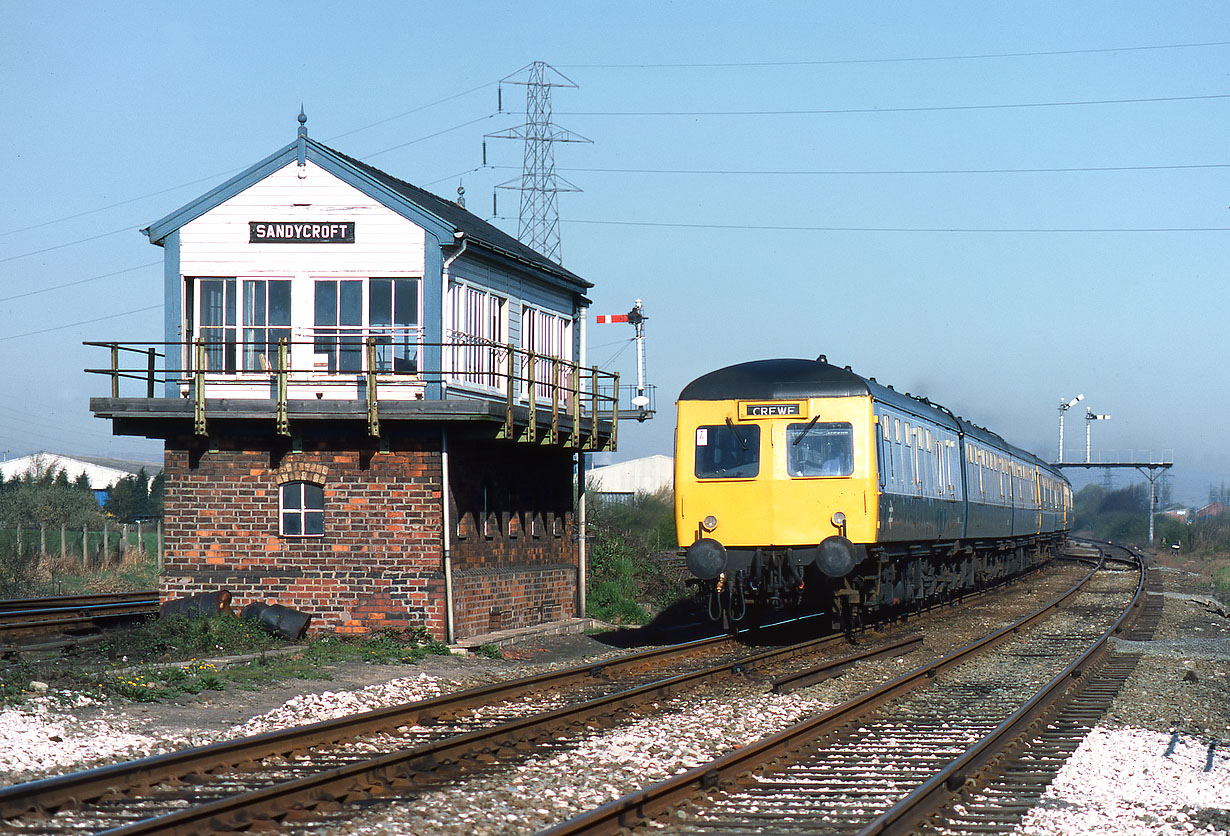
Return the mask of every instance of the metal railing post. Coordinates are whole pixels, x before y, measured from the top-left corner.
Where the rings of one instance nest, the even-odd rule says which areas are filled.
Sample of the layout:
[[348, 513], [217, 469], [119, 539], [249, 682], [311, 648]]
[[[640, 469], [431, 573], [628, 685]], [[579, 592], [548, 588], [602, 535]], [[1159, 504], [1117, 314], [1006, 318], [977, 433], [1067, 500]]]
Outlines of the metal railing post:
[[612, 424], [610, 437], [606, 450], [613, 451], [617, 449], [617, 443], [619, 412], [619, 372], [613, 374], [613, 387], [612, 410], [611, 416]]
[[276, 432], [282, 436], [289, 436], [287, 375], [288, 367], [288, 347], [287, 338], [279, 337], [278, 344], [276, 379]]
[[528, 440], [532, 443], [537, 441], [536, 400], [536, 353], [532, 350], [527, 353], [528, 360], [527, 365], [528, 369], [527, 382], [528, 430]]
[[205, 410], [205, 376], [206, 354], [205, 347], [202, 339], [198, 336], [195, 340], [195, 350], [193, 398], [194, 404], [194, 430], [197, 435], [207, 435]]
[[580, 402], [581, 398], [579, 366], [575, 363], [570, 363], [572, 401], [571, 406], [572, 423], [569, 441], [571, 447], [575, 448], [579, 446], [580, 432]]
[[561, 374], [559, 359], [552, 358], [552, 393], [551, 408], [552, 418], [550, 438], [550, 444], [558, 444], [559, 438], [559, 410]]
[[374, 337], [369, 336], [366, 341], [367, 366], [366, 373], [367, 418], [369, 435], [375, 437], [380, 436], [380, 429], [378, 415], [378, 402], [376, 374], [377, 370], [376, 357], [376, 343]]
[[515, 350], [512, 343], [506, 344], [507, 359], [506, 370], [507, 395], [504, 437], [510, 440], [515, 439], [514, 428], [514, 365], [515, 361], [514, 356]]
[[113, 342], [110, 347], [111, 351], [111, 388], [112, 398], [119, 398], [119, 382], [120, 378], [119, 371], [119, 345]]
[[598, 367], [594, 365], [591, 369], [591, 430], [588, 442], [588, 449], [597, 449], [599, 424], [598, 397]]
[[148, 349], [147, 368], [147, 398], [151, 399], [155, 397], [156, 350], [153, 346]]

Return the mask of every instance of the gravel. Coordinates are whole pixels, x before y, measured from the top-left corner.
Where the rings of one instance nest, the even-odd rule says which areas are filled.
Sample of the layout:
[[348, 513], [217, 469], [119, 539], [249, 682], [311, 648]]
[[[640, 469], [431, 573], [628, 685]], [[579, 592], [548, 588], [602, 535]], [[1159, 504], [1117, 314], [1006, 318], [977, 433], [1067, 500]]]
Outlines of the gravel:
[[1139, 729], [1098, 727], [1089, 735], [1065, 765], [1037, 807], [1029, 813], [1016, 831], [1024, 836], [1068, 836], [1075, 833], [1153, 836], [1175, 836], [1192, 833], [1226, 833], [1230, 825], [1230, 746], [1223, 750], [1210, 741], [1177, 734], [1165, 734]]
[[[1157, 635], [1162, 652], [1149, 650], [1105, 719], [1069, 760], [1040, 804], [1017, 829], [1027, 836], [1076, 833], [1131, 834], [1230, 833], [1230, 741], [1230, 716], [1224, 650], [1230, 623], [1205, 596], [1182, 594], [1185, 576], [1167, 572], [1166, 611]], [[508, 834], [528, 832], [698, 764], [830, 706], [917, 663], [911, 656], [860, 666], [827, 683], [787, 696], [767, 695], [757, 681], [664, 701], [664, 712], [557, 748], [515, 766], [471, 777], [460, 789], [441, 788], [424, 794], [412, 804], [373, 808], [344, 825], [323, 826], [319, 832], [386, 834]], [[521, 675], [544, 667], [468, 659], [463, 671], [454, 659], [443, 677], [421, 672], [364, 687], [303, 693], [259, 715], [210, 727], [160, 725], [138, 715], [147, 707], [102, 706], [85, 696], [52, 692], [0, 712], [0, 771], [9, 783], [90, 765], [147, 755], [428, 697], [499, 676]], [[1016, 603], [988, 602], [966, 609], [941, 611], [928, 618], [927, 654], [941, 653], [965, 643], [1015, 608], [1028, 611], [1070, 584], [1076, 570], [1062, 570], [1032, 585], [1016, 585]], [[865, 645], [895, 640], [922, 628], [917, 621], [864, 637]], [[171, 705], [162, 714], [164, 720], [177, 712]]]

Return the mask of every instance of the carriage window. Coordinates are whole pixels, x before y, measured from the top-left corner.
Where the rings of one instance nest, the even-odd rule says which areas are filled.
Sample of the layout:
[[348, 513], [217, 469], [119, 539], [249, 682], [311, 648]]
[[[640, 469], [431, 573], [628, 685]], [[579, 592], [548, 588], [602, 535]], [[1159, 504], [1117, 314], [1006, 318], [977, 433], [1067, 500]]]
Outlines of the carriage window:
[[853, 473], [853, 436], [852, 425], [848, 423], [796, 423], [787, 426], [787, 468], [791, 477], [848, 476]]
[[740, 425], [711, 425], [698, 427], [695, 432], [695, 474], [697, 478], [708, 479], [731, 478], [750, 478], [758, 475], [759, 469], [760, 427], [754, 424]]

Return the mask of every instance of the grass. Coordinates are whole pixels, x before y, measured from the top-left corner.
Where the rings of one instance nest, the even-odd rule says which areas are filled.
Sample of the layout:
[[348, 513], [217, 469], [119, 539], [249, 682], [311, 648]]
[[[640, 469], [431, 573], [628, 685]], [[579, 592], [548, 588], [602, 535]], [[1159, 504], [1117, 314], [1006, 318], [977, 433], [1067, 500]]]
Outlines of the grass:
[[1201, 582], [1208, 585], [1210, 592], [1225, 601], [1230, 601], [1230, 552], [1218, 550], [1175, 555], [1164, 551], [1159, 553], [1158, 558], [1162, 565], [1191, 572], [1199, 576]]
[[587, 586], [587, 615], [613, 624], [645, 624], [654, 612], [661, 611], [687, 595], [680, 579], [671, 575], [662, 564], [661, 555], [664, 550], [673, 551], [675, 544], [673, 528], [673, 501], [669, 495], [651, 495], [639, 494], [629, 503], [593, 502], [589, 525], [589, 572]]
[[0, 597], [35, 597], [61, 595], [139, 591], [156, 589], [158, 585], [158, 571], [156, 558], [133, 550], [120, 564], [107, 566], [99, 569], [85, 569], [79, 556], [48, 555], [37, 560], [33, 555], [20, 558], [12, 554], [0, 555]]
[[[0, 705], [21, 703], [33, 695], [32, 681], [48, 682], [56, 692], [78, 691], [97, 699], [136, 702], [175, 701], [207, 691], [256, 690], [270, 683], [294, 679], [330, 679], [330, 668], [346, 662], [409, 666], [430, 655], [448, 655], [450, 649], [421, 629], [382, 632], [350, 638], [326, 632], [313, 638], [297, 652], [281, 654], [269, 652], [289, 645], [232, 613], [194, 621], [178, 615], [119, 632], [67, 666], [60, 659], [15, 662], [0, 670]], [[224, 666], [215, 665], [208, 657], [252, 655], [250, 661]]]
[[1225, 596], [1230, 597], [1230, 564], [1221, 566], [1214, 571], [1214, 584], [1217, 590]]

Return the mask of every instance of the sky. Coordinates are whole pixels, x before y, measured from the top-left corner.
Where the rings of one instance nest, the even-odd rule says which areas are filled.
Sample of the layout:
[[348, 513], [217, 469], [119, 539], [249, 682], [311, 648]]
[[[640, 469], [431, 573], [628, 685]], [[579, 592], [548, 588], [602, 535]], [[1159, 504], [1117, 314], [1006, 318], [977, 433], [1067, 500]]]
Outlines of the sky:
[[[1224, 2], [838, 3], [623, 2], [619, 3], [18, 3], [7, 0], [0, 42], [0, 452], [9, 457], [42, 450], [158, 461], [159, 443], [111, 435], [108, 423], [90, 416], [88, 397], [108, 395], [108, 380], [82, 371], [107, 365], [106, 351], [81, 342], [161, 340], [162, 253], [138, 231], [293, 140], [301, 104], [311, 137], [449, 199], [464, 185], [469, 209], [516, 235], [517, 192], [494, 188], [519, 175], [522, 147], [490, 135], [524, 122], [525, 87], [499, 83], [540, 60], [577, 86], [552, 89], [555, 123], [592, 142], [554, 144], [556, 171], [581, 190], [559, 197], [563, 265], [594, 283], [592, 314], [619, 313], [644, 300], [649, 382], [656, 387], [657, 418], [621, 427], [619, 459], [672, 451], [675, 397], [690, 380], [716, 368], [753, 359], [818, 356], [942, 404], [1050, 461], [1057, 455], [1059, 403], [1084, 394], [1066, 419], [1064, 459], [1084, 459], [1085, 407], [1112, 417], [1092, 426], [1094, 459], [1171, 459], [1174, 498], [1197, 504], [1230, 475], [1226, 341], [1230, 248], [1230, 8]], [[589, 360], [634, 378], [630, 326], [590, 323]]]

